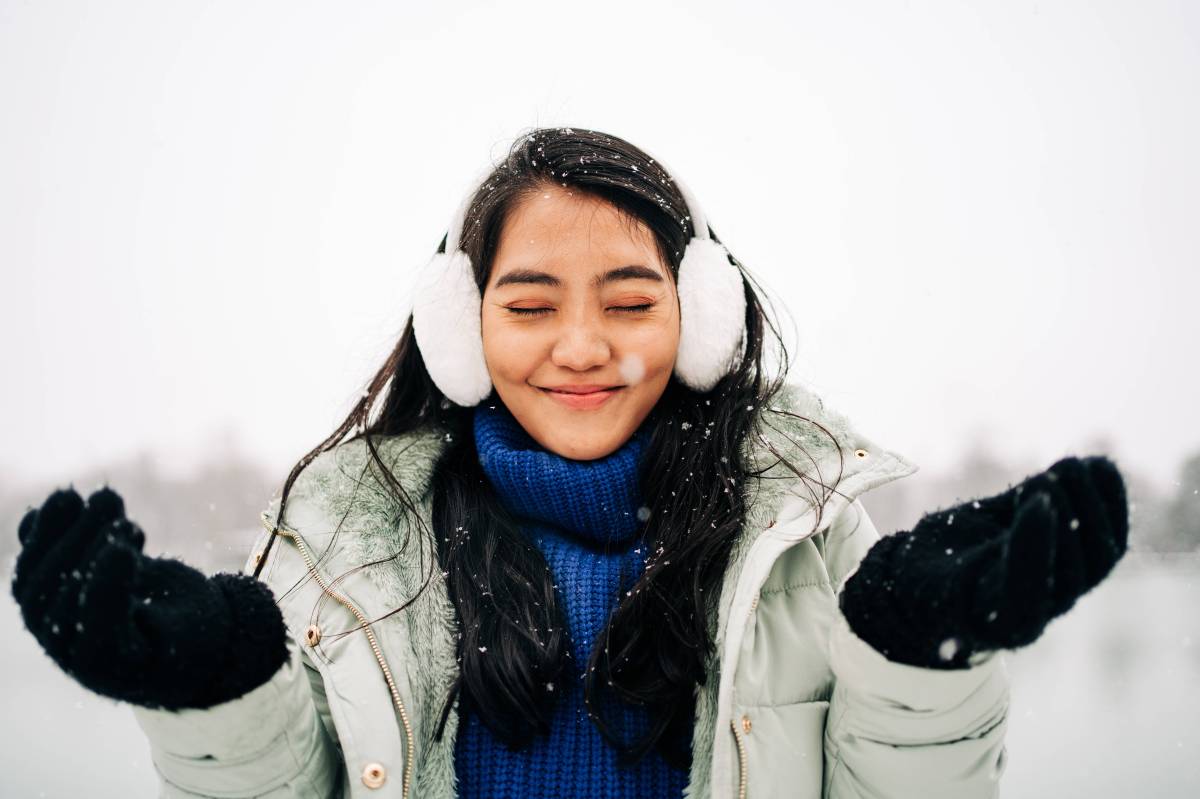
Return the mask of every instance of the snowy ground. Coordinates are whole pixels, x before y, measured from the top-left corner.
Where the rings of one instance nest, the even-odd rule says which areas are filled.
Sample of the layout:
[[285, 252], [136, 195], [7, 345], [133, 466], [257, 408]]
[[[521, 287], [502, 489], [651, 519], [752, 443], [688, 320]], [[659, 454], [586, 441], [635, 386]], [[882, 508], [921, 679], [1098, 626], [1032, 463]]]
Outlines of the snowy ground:
[[[1051, 626], [1037, 645], [1007, 656], [1013, 680], [1013, 702], [1008, 739], [1009, 756], [1001, 795], [1007, 799], [1053, 796], [1060, 799], [1142, 796], [1169, 799], [1200, 796], [1200, 615], [1200, 558], [1129, 554], [1111, 578]], [[0, 795], [7, 797], [146, 797], [154, 795], [156, 782], [145, 742], [127, 707], [91, 695], [66, 677], [46, 658], [23, 627], [7, 591], [0, 606], [3, 655], [0, 715], [5, 721], [0, 742]]]

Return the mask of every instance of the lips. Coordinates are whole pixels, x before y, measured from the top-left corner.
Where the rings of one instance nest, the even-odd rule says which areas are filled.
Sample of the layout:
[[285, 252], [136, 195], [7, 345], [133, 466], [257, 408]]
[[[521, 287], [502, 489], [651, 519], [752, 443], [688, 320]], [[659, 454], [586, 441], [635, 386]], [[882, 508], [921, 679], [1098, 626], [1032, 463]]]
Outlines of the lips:
[[613, 396], [619, 393], [625, 387], [618, 386], [606, 388], [594, 388], [581, 392], [578, 387], [566, 387], [573, 390], [567, 390], [563, 388], [554, 389], [542, 388], [541, 390], [550, 398], [561, 404], [573, 409], [591, 409], [599, 407], [605, 403]]
[[588, 384], [584, 385], [578, 384], [572, 384], [553, 387], [544, 387], [544, 390], [573, 394], [586, 394], [615, 389], [621, 386], [607, 386], [596, 384]]

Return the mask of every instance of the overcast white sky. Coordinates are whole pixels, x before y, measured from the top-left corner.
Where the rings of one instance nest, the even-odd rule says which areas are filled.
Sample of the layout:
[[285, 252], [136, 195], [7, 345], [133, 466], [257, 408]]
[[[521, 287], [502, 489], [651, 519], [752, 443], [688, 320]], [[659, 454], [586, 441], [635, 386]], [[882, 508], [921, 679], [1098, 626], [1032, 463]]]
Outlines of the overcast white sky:
[[1115, 441], [1117, 456], [1166, 485], [1185, 454], [1200, 448], [1197, 362], [1200, 234], [1200, 5], [1184, 2], [646, 2], [568, 3], [0, 2], [0, 473], [10, 482], [71, 478], [88, 464], [152, 447], [173, 468], [185, 469], [212, 447], [220, 429], [233, 430], [246, 451], [281, 473], [334, 428], [401, 330], [407, 282], [436, 246], [470, 178], [523, 128], [537, 124], [591, 127], [620, 135], [662, 157], [692, 187], [726, 245], [778, 293], [795, 318], [799, 337], [795, 377], [813, 385], [869, 435], [936, 473], [979, 434], [1005, 455], [1049, 463], [1103, 435]]

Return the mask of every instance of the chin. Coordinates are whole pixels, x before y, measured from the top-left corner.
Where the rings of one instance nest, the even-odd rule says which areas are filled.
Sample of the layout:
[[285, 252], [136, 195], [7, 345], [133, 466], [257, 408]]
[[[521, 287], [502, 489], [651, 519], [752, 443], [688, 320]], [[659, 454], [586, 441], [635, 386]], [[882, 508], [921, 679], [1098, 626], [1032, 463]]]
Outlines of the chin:
[[584, 440], [567, 441], [561, 436], [550, 436], [546, 438], [546, 447], [560, 456], [574, 460], [592, 460], [603, 457], [618, 449], [621, 442], [612, 441], [609, 436], [588, 437]]

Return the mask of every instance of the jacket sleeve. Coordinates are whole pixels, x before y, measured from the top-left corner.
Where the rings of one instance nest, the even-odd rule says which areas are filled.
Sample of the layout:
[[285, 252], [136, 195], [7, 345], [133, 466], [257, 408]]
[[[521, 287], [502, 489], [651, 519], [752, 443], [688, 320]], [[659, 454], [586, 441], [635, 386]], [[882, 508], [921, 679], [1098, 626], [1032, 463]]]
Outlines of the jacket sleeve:
[[[1001, 653], [986, 653], [965, 670], [928, 669], [892, 662], [855, 635], [839, 610], [835, 616], [829, 643], [829, 659], [834, 681], [825, 728], [824, 799], [899, 799], [903, 797], [970, 799], [999, 796], [999, 781], [1006, 764], [1005, 737], [1009, 704], [1009, 677]], [[826, 560], [834, 590], [839, 593], [879, 534], [857, 498], [832, 525], [826, 538]]]
[[[272, 799], [326, 799], [343, 795], [344, 765], [333, 727], [329, 720], [322, 677], [298, 643], [295, 630], [288, 631], [289, 658], [270, 680], [240, 697], [209, 708], [174, 711], [133, 706], [134, 715], [149, 740], [152, 758], [160, 779], [160, 797], [175, 799], [206, 797], [268, 797]], [[284, 540], [277, 540], [264, 576], [278, 599], [287, 587], [271, 581], [275, 557], [295, 557], [284, 552]], [[265, 533], [254, 550], [261, 551]]]

